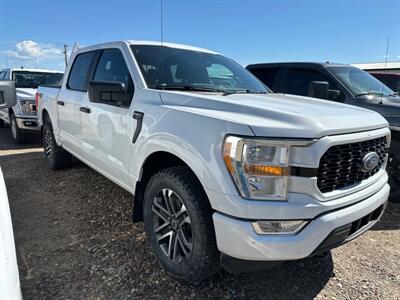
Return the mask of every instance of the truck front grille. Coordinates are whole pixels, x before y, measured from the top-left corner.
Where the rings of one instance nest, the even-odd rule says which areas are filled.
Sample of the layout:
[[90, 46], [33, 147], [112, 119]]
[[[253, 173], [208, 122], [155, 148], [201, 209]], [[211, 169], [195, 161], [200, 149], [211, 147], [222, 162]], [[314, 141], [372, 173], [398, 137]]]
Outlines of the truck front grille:
[[[381, 168], [385, 160], [387, 153], [387, 145], [386, 136], [374, 139], [350, 144], [337, 145], [330, 148], [327, 151], [321, 158], [319, 167], [317, 173], [317, 185], [320, 191], [323, 193], [329, 192], [356, 184], [376, 174]], [[372, 170], [368, 172], [362, 170], [362, 161], [364, 156], [370, 152], [376, 152], [380, 158], [377, 166]]]

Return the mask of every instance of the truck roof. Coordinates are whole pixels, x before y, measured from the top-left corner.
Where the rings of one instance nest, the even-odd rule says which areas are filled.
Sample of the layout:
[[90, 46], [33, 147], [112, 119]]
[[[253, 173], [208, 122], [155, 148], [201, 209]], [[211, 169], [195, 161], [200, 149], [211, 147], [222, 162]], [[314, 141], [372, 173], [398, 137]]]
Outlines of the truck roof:
[[86, 47], [81, 48], [78, 50], [79, 52], [87, 50], [91, 50], [104, 47], [111, 46], [117, 44], [122, 44], [120, 43], [131, 45], [150, 45], [163, 46], [180, 49], [196, 51], [209, 53], [214, 54], [218, 54], [218, 53], [207, 49], [194, 46], [187, 45], [175, 43], [165, 42], [156, 41], [138, 40], [120, 40], [122, 41], [117, 41], [97, 44]]
[[263, 63], [251, 64], [247, 66], [248, 69], [252, 68], [267, 67], [271, 67], [292, 66], [301, 67], [308, 66], [320, 66], [324, 67], [333, 66], [352, 66], [348, 64], [335, 63], [327, 62], [275, 62], [273, 63]]

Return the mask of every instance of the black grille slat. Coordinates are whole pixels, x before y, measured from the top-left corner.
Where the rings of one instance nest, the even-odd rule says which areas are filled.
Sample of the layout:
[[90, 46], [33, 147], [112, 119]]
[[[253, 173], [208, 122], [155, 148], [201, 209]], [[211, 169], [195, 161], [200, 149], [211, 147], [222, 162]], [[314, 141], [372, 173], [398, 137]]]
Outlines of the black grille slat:
[[[318, 187], [322, 193], [329, 192], [357, 184], [366, 179], [376, 174], [380, 169], [384, 163], [387, 152], [387, 146], [386, 137], [381, 137], [375, 139], [354, 143], [334, 146], [328, 149], [326, 153], [322, 156], [317, 173], [317, 183]], [[378, 166], [369, 172], [362, 171], [360, 166], [364, 155], [374, 151], [379, 155], [380, 159]]]

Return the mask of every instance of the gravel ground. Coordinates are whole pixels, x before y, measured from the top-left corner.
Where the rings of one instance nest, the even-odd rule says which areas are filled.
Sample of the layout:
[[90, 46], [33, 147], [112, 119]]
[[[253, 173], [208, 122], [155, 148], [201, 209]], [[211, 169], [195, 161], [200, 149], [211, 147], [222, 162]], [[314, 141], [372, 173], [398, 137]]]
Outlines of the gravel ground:
[[173, 299], [190, 298], [195, 299], [216, 298], [220, 299], [243, 298], [288, 299], [400, 299], [400, 204], [390, 204], [381, 222], [372, 230], [350, 243], [332, 251], [331, 255], [289, 263], [265, 271], [235, 275], [222, 271], [208, 282], [195, 287], [174, 280], [162, 270], [153, 256], [147, 243], [142, 224], [131, 224], [131, 195], [91, 169], [80, 163], [69, 169], [57, 172], [49, 170], [44, 163], [39, 145], [31, 144], [20, 147], [13, 145], [7, 129], [0, 129], [0, 164], [5, 176], [13, 220], [22, 290], [25, 299], [91, 298], [169, 298]]

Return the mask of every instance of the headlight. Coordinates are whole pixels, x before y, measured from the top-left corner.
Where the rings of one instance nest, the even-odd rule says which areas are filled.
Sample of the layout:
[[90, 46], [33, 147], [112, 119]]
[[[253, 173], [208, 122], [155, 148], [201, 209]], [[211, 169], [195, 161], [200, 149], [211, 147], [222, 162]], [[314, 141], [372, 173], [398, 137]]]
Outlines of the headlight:
[[35, 101], [33, 100], [19, 100], [19, 105], [22, 113], [27, 114], [32, 114], [36, 113], [35, 105]]
[[288, 177], [290, 174], [290, 147], [295, 144], [304, 145], [309, 143], [309, 141], [287, 141], [245, 138], [229, 136], [225, 139], [223, 153], [225, 163], [242, 197], [250, 199], [265, 200], [279, 200], [283, 201], [287, 200]]

